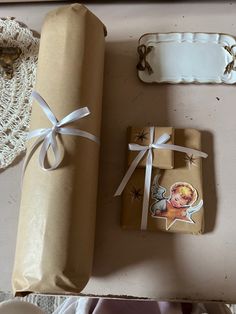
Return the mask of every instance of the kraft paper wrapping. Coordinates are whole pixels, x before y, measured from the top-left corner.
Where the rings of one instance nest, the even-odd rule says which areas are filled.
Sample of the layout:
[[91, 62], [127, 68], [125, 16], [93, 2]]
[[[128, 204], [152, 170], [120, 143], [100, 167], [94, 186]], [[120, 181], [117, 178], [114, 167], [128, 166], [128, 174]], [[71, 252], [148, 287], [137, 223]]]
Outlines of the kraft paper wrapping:
[[[92, 264], [94, 240], [99, 156], [99, 145], [93, 141], [80, 137], [64, 135], [59, 137], [64, 147], [64, 158], [61, 165], [55, 171], [43, 171], [39, 166], [38, 158], [39, 154], [39, 148], [35, 151], [27, 166], [24, 176], [13, 277], [13, 289], [17, 295], [31, 292], [42, 293], [79, 293], [85, 286], [90, 276]], [[99, 137], [100, 133], [104, 56], [104, 25], [89, 11], [83, 5], [73, 4], [52, 11], [46, 16], [42, 30], [37, 76], [36, 90], [47, 102], [55, 115], [59, 120], [80, 107], [88, 106], [92, 114], [67, 127], [79, 128]], [[50, 127], [52, 126], [40, 107], [34, 101], [32, 116], [31, 129]], [[32, 139], [30, 144], [36, 140]]]
[[[153, 150], [153, 167], [161, 169], [172, 169], [174, 166], [174, 152], [170, 150], [161, 150]], [[150, 127], [139, 128], [137, 127], [129, 127], [128, 130], [128, 143], [135, 143], [141, 145], [148, 146], [150, 143]], [[165, 143], [168, 144], [174, 144], [174, 127], [155, 127], [154, 136], [154, 144], [160, 136], [166, 133], [170, 136], [170, 140]], [[135, 151], [130, 151], [129, 149], [128, 154], [128, 167], [132, 163], [133, 159], [137, 156], [139, 152]], [[138, 167], [146, 167], [146, 155], [139, 163]]]
[[[183, 233], [200, 234], [204, 232], [204, 204], [188, 218], [185, 214], [188, 207], [179, 207], [169, 206], [169, 201], [172, 193], [170, 188], [177, 183], [188, 183], [180, 188], [189, 191], [189, 184], [197, 192], [191, 196], [192, 200], [191, 208], [196, 208], [203, 201], [202, 178], [202, 159], [189, 156], [184, 153], [174, 152], [174, 159], [175, 169], [161, 170], [153, 167], [152, 174], [152, 181], [149, 205], [147, 230], [154, 231], [179, 232]], [[145, 168], [137, 168], [134, 172], [124, 190], [122, 199], [123, 203], [121, 222], [123, 228], [140, 230], [145, 173]], [[190, 129], [175, 129], [175, 144], [199, 150], [201, 150], [201, 134], [198, 130]], [[163, 205], [168, 204], [167, 210], [160, 211]], [[159, 197], [157, 197], [157, 186], [159, 189]], [[165, 189], [160, 191], [160, 187]]]

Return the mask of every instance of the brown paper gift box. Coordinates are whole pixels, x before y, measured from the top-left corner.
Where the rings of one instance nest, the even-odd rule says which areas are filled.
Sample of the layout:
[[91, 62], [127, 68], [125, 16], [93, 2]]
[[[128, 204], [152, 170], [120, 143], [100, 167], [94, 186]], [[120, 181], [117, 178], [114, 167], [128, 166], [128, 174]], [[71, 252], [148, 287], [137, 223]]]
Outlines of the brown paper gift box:
[[[15, 259], [12, 281], [14, 291], [17, 295], [31, 292], [42, 293], [79, 293], [85, 286], [90, 276], [92, 263], [94, 240], [96, 208], [99, 155], [99, 145], [87, 139], [75, 136], [58, 135], [58, 140], [62, 141], [64, 148], [64, 157], [61, 165], [55, 171], [44, 171], [38, 166], [39, 148], [35, 151], [30, 159], [24, 174]], [[65, 6], [52, 11], [47, 15], [42, 30], [37, 75], [36, 91], [46, 100], [55, 116], [60, 120], [68, 114], [79, 108], [87, 106], [92, 114], [67, 127], [78, 128], [99, 137], [100, 133], [103, 78], [104, 48], [104, 25], [89, 11], [82, 5], [74, 4], [69, 6]], [[51, 127], [51, 124], [39, 106], [34, 101], [32, 113], [31, 129]]]
[[[166, 150], [162, 149], [163, 150], [153, 150], [153, 167], [161, 169], [172, 169], [174, 166], [174, 152], [170, 150]], [[150, 127], [139, 128], [137, 127], [129, 127], [128, 130], [128, 143], [133, 143], [146, 146], [150, 145]], [[170, 140], [165, 143], [168, 144], [174, 144], [174, 127], [155, 127], [154, 135], [154, 139], [153, 144], [157, 141], [159, 137], [165, 133], [170, 135]], [[128, 165], [129, 167], [133, 160], [137, 155], [139, 153], [136, 151], [132, 151], [128, 150]], [[145, 167], [146, 157], [144, 157], [139, 163], [138, 167]]]
[[[202, 162], [201, 158], [195, 158], [180, 152], [174, 152], [174, 159], [175, 169], [161, 170], [153, 167], [152, 174], [152, 190], [154, 190], [156, 185], [156, 178], [161, 187], [165, 188], [166, 191], [163, 190], [165, 198], [165, 205], [171, 194], [170, 189], [175, 183], [186, 183], [191, 185], [197, 192], [193, 198], [194, 202], [192, 205], [194, 207], [198, 205], [203, 198], [202, 181]], [[157, 201], [152, 192], [150, 194], [147, 230], [154, 231], [183, 232], [181, 233], [201, 234], [204, 230], [204, 211], [203, 206], [197, 211], [191, 215], [191, 222], [185, 215], [186, 210], [182, 208], [178, 209], [168, 206], [168, 210], [159, 211], [156, 215], [152, 213]], [[145, 169], [137, 168], [130, 179], [123, 192], [122, 216], [121, 219], [122, 226], [126, 229], [135, 229], [140, 230], [142, 210], [142, 205], [144, 186]], [[199, 150], [201, 150], [201, 134], [198, 130], [190, 129], [175, 129], [175, 144]], [[182, 184], [180, 187], [186, 189]], [[187, 184], [187, 192], [189, 191]]]

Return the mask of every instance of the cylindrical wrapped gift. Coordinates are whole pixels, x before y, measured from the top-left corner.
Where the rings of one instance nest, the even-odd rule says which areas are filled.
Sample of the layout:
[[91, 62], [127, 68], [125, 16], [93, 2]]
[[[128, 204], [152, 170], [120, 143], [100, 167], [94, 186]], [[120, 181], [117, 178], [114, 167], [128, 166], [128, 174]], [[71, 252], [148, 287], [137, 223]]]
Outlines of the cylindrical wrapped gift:
[[[39, 165], [39, 158], [40, 144], [28, 160], [24, 175], [13, 277], [13, 289], [17, 295], [31, 292], [46, 293], [78, 293], [85, 287], [91, 273], [94, 239], [96, 207], [99, 155], [99, 145], [90, 139], [71, 135], [57, 135], [64, 153], [63, 161], [57, 169], [50, 171], [43, 171]], [[101, 21], [83, 6], [78, 4], [68, 5], [50, 12], [45, 19], [42, 31], [37, 74], [36, 90], [47, 102], [55, 116], [60, 120], [76, 109], [87, 106], [92, 113], [67, 127], [78, 128], [99, 137], [100, 133], [104, 56], [104, 26]], [[37, 103], [33, 102], [31, 129], [46, 128], [51, 127], [51, 123]], [[31, 139], [29, 145], [36, 140]]]

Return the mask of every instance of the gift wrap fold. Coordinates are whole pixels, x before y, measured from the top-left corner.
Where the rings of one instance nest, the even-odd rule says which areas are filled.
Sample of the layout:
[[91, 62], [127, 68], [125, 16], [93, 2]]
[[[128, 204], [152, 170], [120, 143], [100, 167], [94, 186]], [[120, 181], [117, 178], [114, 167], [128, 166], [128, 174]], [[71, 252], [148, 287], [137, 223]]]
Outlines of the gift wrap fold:
[[[22, 295], [30, 292], [55, 294], [78, 293], [84, 288], [91, 274], [94, 241], [99, 155], [99, 145], [94, 141], [78, 136], [57, 134], [57, 139], [63, 159], [59, 167], [51, 171], [45, 171], [40, 168], [39, 159], [40, 144], [33, 152], [31, 157], [27, 157], [28, 161], [24, 173], [15, 259], [13, 274], [13, 289], [16, 295]], [[105, 28], [101, 21], [82, 5], [75, 4], [62, 7], [50, 12], [45, 19], [42, 30], [37, 75], [36, 90], [45, 100], [56, 117], [59, 121], [67, 115], [79, 108], [87, 106], [91, 113], [77, 122], [73, 122], [73, 127], [88, 132], [98, 138], [100, 134], [104, 55], [104, 40]], [[34, 101], [32, 111], [31, 130], [51, 127], [51, 123], [41, 108]], [[30, 139], [28, 147], [36, 140]], [[53, 154], [49, 154], [50, 162]]]
[[[150, 190], [148, 194], [147, 208], [145, 209], [144, 198], [147, 193], [146, 172], [142, 162], [139, 163], [123, 186], [121, 223], [123, 228], [130, 229], [157, 231], [178, 232], [196, 234], [201, 234], [204, 229], [204, 216], [203, 199], [202, 176], [202, 157], [206, 158], [207, 154], [201, 152], [201, 132], [194, 129], [176, 129], [171, 132], [175, 134], [171, 153], [173, 156], [172, 170], [167, 164], [166, 169], [161, 169], [155, 166], [152, 167], [150, 182]], [[149, 128], [134, 128], [135, 132], [128, 131], [129, 134], [141, 134], [144, 130], [148, 138]], [[158, 130], [158, 136], [169, 129], [155, 127], [154, 130]], [[161, 149], [157, 149], [157, 154], [153, 153], [153, 163], [158, 157], [158, 153], [161, 153]], [[131, 155], [129, 151], [128, 156], [128, 172], [130, 171]], [[129, 140], [134, 140], [133, 136], [129, 136]], [[132, 143], [130, 150], [136, 146]], [[151, 143], [146, 142], [141, 145], [147, 145]], [[136, 138], [136, 142], [140, 142], [140, 139]], [[121, 189], [117, 195], [120, 195]], [[155, 142], [157, 138], [155, 135]]]

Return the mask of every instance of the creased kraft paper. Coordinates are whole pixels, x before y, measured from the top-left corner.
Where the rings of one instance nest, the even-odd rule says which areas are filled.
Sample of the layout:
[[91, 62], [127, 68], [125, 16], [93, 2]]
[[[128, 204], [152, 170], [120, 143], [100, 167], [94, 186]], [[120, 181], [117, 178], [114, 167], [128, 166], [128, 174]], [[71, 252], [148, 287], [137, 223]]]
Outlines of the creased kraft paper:
[[[17, 295], [31, 292], [46, 293], [78, 293], [84, 288], [91, 274], [94, 241], [97, 189], [99, 153], [99, 144], [77, 136], [58, 136], [64, 149], [64, 156], [62, 164], [55, 171], [43, 171], [39, 166], [38, 159], [40, 147], [35, 151], [28, 164], [24, 175], [15, 260], [13, 275], [13, 290]], [[88, 106], [91, 114], [69, 127], [77, 127], [98, 137], [100, 133], [104, 59], [104, 25], [89, 11], [83, 6], [78, 4], [68, 5], [50, 12], [45, 19], [42, 30], [37, 77], [36, 90], [47, 102], [58, 120], [80, 107]], [[51, 127], [50, 123], [40, 107], [34, 101], [32, 114], [31, 129]]]

